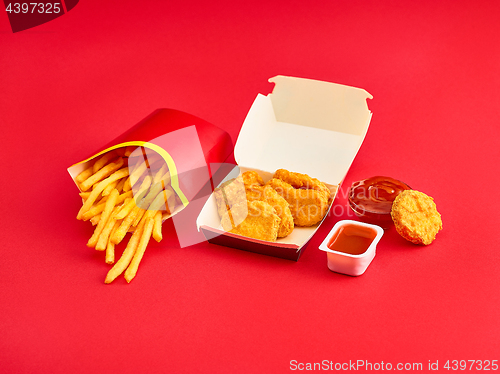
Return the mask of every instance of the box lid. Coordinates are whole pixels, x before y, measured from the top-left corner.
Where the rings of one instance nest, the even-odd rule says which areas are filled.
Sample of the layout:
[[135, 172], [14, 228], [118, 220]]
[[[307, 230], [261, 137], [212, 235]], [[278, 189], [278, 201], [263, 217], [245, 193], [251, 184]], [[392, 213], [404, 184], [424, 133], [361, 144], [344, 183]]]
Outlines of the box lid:
[[368, 129], [372, 114], [367, 105], [366, 99], [373, 97], [363, 89], [338, 84], [308, 79], [283, 76], [277, 76], [268, 80], [275, 84], [274, 91], [266, 96], [258, 94], [243, 124], [235, 146], [234, 154], [236, 162], [241, 166], [254, 168], [267, 171], [274, 171], [281, 168], [307, 174], [329, 184], [340, 185], [362, 143]]

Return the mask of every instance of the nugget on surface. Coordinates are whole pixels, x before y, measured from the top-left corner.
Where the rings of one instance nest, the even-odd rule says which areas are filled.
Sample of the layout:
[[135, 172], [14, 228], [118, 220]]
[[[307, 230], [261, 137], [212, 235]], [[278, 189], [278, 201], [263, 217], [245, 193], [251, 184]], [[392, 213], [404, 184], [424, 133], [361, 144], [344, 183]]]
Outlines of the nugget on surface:
[[275, 210], [271, 205], [263, 201], [250, 201], [236, 204], [232, 206], [230, 212], [228, 211], [222, 216], [221, 223], [224, 230], [236, 234], [257, 239], [269, 241], [276, 241], [280, 222], [280, 219]]
[[432, 198], [421, 192], [413, 190], [405, 190], [398, 195], [394, 201], [392, 206], [391, 215], [398, 233], [406, 239], [416, 244], [426, 245], [431, 244], [439, 230], [442, 230], [442, 223], [441, 216], [436, 209], [436, 205]]
[[321, 221], [328, 210], [329, 204], [329, 198], [323, 191], [312, 189], [295, 188], [288, 183], [280, 179], [272, 178], [266, 185], [271, 187], [288, 202], [289, 206], [295, 225], [300, 226], [311, 226]]

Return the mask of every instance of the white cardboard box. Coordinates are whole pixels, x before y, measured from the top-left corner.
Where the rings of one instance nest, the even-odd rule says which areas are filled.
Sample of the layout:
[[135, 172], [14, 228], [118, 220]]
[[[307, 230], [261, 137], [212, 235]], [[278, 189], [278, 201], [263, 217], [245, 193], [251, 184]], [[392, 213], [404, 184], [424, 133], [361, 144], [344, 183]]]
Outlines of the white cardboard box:
[[[277, 76], [268, 80], [275, 84], [274, 91], [266, 96], [258, 94], [241, 128], [234, 150], [235, 159], [241, 171], [256, 170], [266, 183], [276, 170], [282, 168], [287, 170], [306, 174], [325, 183], [335, 195], [350, 167], [363, 141], [369, 126], [372, 114], [368, 108], [366, 98], [373, 98], [369, 93], [362, 89], [326, 82], [300, 78], [281, 76]], [[222, 231], [215, 201], [213, 194], [207, 201], [197, 220], [197, 226], [203, 233], [209, 242], [259, 253], [294, 260], [298, 260], [302, 251], [322, 223], [309, 227], [296, 227], [290, 235], [275, 242], [262, 241]], [[228, 176], [225, 180], [236, 177], [237, 173]]]

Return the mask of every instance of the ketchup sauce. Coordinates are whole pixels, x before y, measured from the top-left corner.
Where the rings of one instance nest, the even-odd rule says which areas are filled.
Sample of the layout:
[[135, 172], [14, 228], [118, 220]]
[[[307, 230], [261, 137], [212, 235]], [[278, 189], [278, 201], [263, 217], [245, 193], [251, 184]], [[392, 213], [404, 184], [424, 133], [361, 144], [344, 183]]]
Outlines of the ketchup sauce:
[[372, 229], [351, 224], [348, 224], [341, 227], [332, 237], [328, 242], [327, 247], [332, 250], [353, 255], [359, 255], [365, 253], [377, 235], [376, 231]]
[[379, 225], [386, 229], [392, 224], [392, 219], [390, 213], [394, 199], [404, 190], [411, 189], [408, 185], [391, 177], [377, 176], [367, 179], [355, 182], [352, 185], [349, 192], [349, 204], [351, 208], [362, 221]]

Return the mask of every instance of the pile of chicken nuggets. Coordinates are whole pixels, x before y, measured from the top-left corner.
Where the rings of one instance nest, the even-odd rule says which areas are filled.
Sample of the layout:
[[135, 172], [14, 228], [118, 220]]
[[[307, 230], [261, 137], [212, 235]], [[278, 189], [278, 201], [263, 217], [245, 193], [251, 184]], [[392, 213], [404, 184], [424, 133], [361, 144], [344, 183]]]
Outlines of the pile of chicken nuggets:
[[259, 174], [254, 171], [246, 171], [239, 176], [224, 183], [214, 191], [222, 227], [226, 231], [236, 234], [261, 240], [272, 241], [288, 236], [293, 230], [295, 226], [307, 227], [320, 223], [328, 211], [332, 198], [332, 193], [326, 185], [318, 180], [305, 174], [290, 172], [284, 169], [279, 169], [274, 174], [272, 179], [265, 183]]

